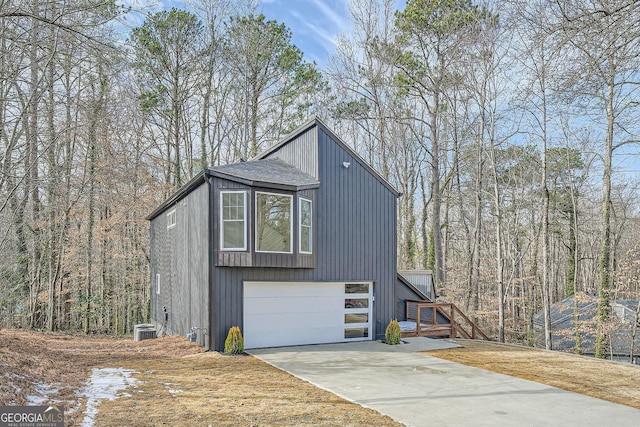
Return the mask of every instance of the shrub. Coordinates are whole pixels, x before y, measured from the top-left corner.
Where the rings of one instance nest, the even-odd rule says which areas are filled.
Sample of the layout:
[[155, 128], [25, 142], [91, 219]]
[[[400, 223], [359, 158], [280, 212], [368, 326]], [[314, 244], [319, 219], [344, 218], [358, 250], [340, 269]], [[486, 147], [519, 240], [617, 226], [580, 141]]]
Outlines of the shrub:
[[398, 321], [394, 319], [388, 325], [385, 332], [385, 340], [386, 344], [393, 345], [398, 345], [401, 341], [401, 329]]
[[230, 328], [228, 335], [225, 341], [224, 354], [242, 354], [244, 351], [244, 340], [240, 328], [236, 326]]

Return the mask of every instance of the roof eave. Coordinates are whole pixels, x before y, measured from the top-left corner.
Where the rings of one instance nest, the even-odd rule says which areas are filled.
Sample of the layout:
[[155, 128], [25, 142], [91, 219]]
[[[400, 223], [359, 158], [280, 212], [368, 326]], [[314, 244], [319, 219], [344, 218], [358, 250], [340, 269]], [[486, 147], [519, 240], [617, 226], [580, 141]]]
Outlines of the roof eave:
[[151, 221], [171, 206], [175, 205], [176, 203], [196, 188], [203, 184], [207, 180], [204, 178], [210, 174], [210, 170], [203, 170], [196, 175], [189, 181], [185, 185], [181, 187], [149, 214], [145, 218], [146, 220]]
[[270, 181], [254, 180], [241, 177], [233, 174], [212, 170], [209, 175], [216, 177], [232, 181], [252, 187], [260, 187], [278, 190], [289, 191], [294, 191], [294, 192], [311, 189], [315, 189], [319, 188], [319, 182], [314, 183], [297, 185], [293, 184], [277, 183]]

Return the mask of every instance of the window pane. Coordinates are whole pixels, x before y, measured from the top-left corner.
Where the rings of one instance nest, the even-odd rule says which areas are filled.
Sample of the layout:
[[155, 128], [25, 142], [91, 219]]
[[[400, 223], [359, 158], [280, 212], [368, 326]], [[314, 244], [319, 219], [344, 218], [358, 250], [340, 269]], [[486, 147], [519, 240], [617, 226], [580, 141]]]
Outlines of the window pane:
[[301, 203], [300, 205], [301, 211], [300, 216], [301, 214], [301, 218], [300, 223], [303, 225], [311, 226], [311, 201], [303, 199], [301, 199]]
[[300, 240], [300, 252], [307, 253], [312, 253], [312, 204], [310, 200], [302, 199], [301, 197], [300, 202], [299, 234]]
[[222, 205], [223, 219], [229, 219], [230, 217], [230, 210], [231, 194], [223, 193], [222, 196]]
[[167, 215], [167, 228], [170, 228], [176, 225], [176, 212], [175, 210], [170, 212]]
[[368, 321], [368, 314], [366, 313], [349, 313], [344, 315], [344, 321], [346, 324], [353, 323], [367, 323]]
[[369, 299], [363, 298], [359, 299], [345, 299], [345, 308], [368, 308], [369, 306]]
[[345, 284], [345, 293], [349, 294], [354, 293], [369, 293], [369, 284], [364, 283], [362, 284]]
[[291, 252], [291, 208], [292, 196], [261, 193], [257, 193], [256, 198], [256, 245], [258, 251], [271, 252]]
[[368, 336], [368, 328], [351, 328], [349, 329], [345, 329], [345, 336], [344, 334], [345, 339], [354, 338], [367, 338]]
[[224, 238], [224, 248], [230, 249], [233, 248], [244, 248], [244, 223], [241, 221], [225, 221]]
[[223, 193], [223, 207], [222, 211], [224, 220], [231, 219], [244, 219], [244, 193]]
[[300, 234], [300, 251], [303, 252], [308, 252], [308, 253], [312, 252], [311, 243], [311, 231], [310, 227], [301, 227]]

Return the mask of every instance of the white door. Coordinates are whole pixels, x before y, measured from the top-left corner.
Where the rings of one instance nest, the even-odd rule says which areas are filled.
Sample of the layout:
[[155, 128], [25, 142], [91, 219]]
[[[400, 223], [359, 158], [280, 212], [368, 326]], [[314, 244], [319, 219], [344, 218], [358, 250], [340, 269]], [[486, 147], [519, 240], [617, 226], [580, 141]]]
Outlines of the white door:
[[255, 348], [368, 340], [372, 339], [373, 284], [369, 282], [353, 283], [315, 282], [244, 282], [244, 302], [243, 333], [246, 349]]

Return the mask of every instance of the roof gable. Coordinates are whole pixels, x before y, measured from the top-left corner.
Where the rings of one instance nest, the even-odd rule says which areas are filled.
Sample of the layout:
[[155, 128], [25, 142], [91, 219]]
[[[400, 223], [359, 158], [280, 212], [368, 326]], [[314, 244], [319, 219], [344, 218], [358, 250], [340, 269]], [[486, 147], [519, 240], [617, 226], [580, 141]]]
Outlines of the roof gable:
[[250, 186], [264, 187], [283, 190], [296, 191], [318, 188], [320, 184], [317, 178], [276, 157], [278, 150], [291, 143], [303, 134], [315, 130], [324, 132], [331, 140], [345, 151], [382, 185], [396, 197], [400, 197], [401, 193], [397, 190], [359, 155], [322, 122], [319, 118], [315, 117], [304, 124], [285, 137], [278, 143], [265, 150], [249, 161], [214, 167], [201, 172], [180, 188], [148, 215], [146, 219], [151, 220], [159, 215], [170, 206], [174, 204], [206, 181], [208, 177], [215, 177], [229, 180]]
[[254, 159], [266, 159], [278, 152], [282, 148], [290, 143], [306, 132], [310, 131], [315, 128], [317, 132], [319, 129], [326, 134], [330, 139], [348, 153], [352, 157], [366, 170], [387, 189], [395, 195], [395, 197], [400, 197], [402, 194], [397, 190], [356, 152], [350, 147], [317, 117], [315, 117], [304, 124], [282, 139], [281, 141], [258, 154]]

